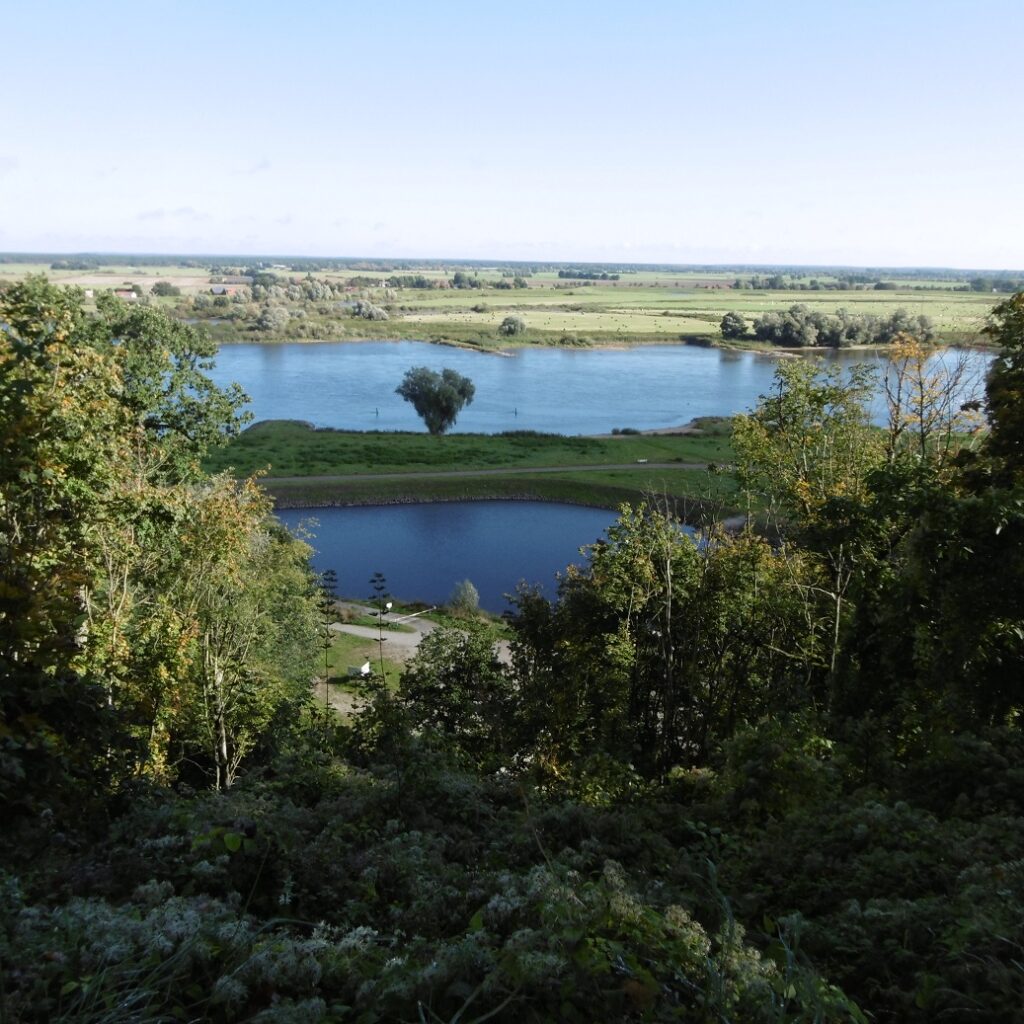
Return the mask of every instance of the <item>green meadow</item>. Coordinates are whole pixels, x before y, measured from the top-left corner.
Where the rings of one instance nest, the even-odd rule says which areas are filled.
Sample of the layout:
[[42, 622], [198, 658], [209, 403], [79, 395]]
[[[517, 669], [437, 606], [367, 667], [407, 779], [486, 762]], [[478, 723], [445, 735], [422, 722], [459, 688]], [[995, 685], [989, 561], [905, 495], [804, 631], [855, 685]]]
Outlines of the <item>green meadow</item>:
[[585, 437], [526, 433], [493, 435], [455, 434], [436, 437], [421, 433], [355, 432], [314, 429], [302, 423], [276, 421], [256, 423], [206, 460], [209, 471], [228, 471], [241, 476], [263, 471], [262, 484], [280, 507], [506, 498], [563, 501], [611, 508], [652, 495], [668, 496], [675, 502], [695, 501], [731, 511], [737, 486], [729, 468], [733, 458], [727, 420], [708, 420], [692, 434]]
[[716, 420], [707, 433], [695, 435], [648, 435], [630, 434], [602, 437], [586, 437], [531, 433], [431, 435], [411, 432], [354, 432], [320, 429], [290, 421], [267, 421], [252, 425], [233, 441], [210, 455], [205, 466], [213, 472], [231, 469], [242, 476], [265, 469], [272, 477], [359, 475], [449, 471], [469, 471], [635, 463], [642, 458], [649, 463], [729, 463], [733, 456], [726, 431]]

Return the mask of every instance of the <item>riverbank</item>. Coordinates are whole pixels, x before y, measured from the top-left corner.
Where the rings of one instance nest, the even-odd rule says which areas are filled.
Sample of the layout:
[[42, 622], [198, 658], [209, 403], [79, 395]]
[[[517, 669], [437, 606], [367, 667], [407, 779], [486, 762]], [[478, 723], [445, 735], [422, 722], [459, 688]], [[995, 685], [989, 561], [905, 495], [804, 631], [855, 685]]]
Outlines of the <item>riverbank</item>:
[[[471, 333], [463, 337], [446, 333], [412, 332], [406, 329], [377, 333], [362, 332], [356, 337], [343, 330], [320, 338], [249, 331], [243, 334], [221, 329], [219, 324], [210, 325], [207, 320], [206, 328], [219, 345], [343, 344], [350, 345], [384, 342], [414, 342], [510, 358], [519, 350], [554, 348], [566, 350], [594, 349], [611, 350], [653, 346], [685, 345], [729, 352], [784, 356], [808, 356], [855, 352], [882, 353], [889, 347], [881, 344], [849, 346], [840, 349], [824, 346], [779, 346], [753, 338], [727, 340], [716, 332], [647, 332], [631, 334], [596, 332], [582, 339], [568, 336], [561, 332], [535, 332], [519, 338], [494, 338]], [[995, 347], [974, 331], [955, 330], [939, 333], [933, 344], [934, 348], [965, 348], [995, 352]]]
[[469, 476], [459, 479], [391, 481], [364, 480], [358, 484], [339, 484], [312, 478], [290, 484], [282, 484], [273, 478], [264, 478], [259, 482], [273, 500], [276, 509], [304, 509], [457, 503], [490, 501], [523, 502], [533, 501], [614, 510], [624, 505], [646, 501], [665, 506], [680, 519], [695, 525], [727, 518], [736, 513], [737, 495], [734, 483], [716, 487], [715, 478], [703, 471], [696, 471], [689, 480], [665, 479], [662, 486], [617, 484], [571, 477], [529, 478], [516, 477], [490, 478]]

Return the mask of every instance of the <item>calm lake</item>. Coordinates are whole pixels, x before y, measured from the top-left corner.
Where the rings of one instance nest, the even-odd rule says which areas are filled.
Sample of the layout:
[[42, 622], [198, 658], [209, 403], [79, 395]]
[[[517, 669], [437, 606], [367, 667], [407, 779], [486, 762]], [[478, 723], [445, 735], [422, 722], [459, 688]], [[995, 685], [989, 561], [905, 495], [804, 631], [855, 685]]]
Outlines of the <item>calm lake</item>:
[[612, 511], [573, 506], [533, 502], [480, 501], [470, 502], [278, 511], [279, 518], [292, 530], [304, 522], [314, 535], [310, 542], [317, 551], [312, 562], [318, 571], [334, 567], [339, 579], [339, 594], [362, 599], [371, 595], [370, 578], [376, 571], [385, 574], [390, 592], [402, 599], [445, 603], [457, 582], [468, 577], [479, 591], [481, 607], [498, 614], [508, 608], [504, 595], [513, 591], [521, 580], [542, 585], [546, 596], [555, 597], [555, 574], [572, 562], [583, 563], [578, 548], [598, 540], [616, 517]]
[[[459, 416], [456, 431], [486, 433], [520, 429], [570, 434], [608, 433], [615, 427], [650, 429], [681, 425], [700, 415], [728, 415], [749, 409], [770, 387], [778, 360], [766, 356], [686, 346], [644, 346], [632, 348], [575, 350], [522, 348], [505, 356], [410, 341], [398, 342], [344, 342], [224, 345], [212, 376], [220, 385], [236, 380], [251, 398], [255, 419], [302, 419], [321, 426], [349, 429], [424, 430], [412, 407], [394, 393], [406, 370], [414, 366], [449, 367], [473, 379], [476, 398]], [[877, 360], [874, 353], [833, 353], [814, 357], [844, 365]], [[990, 357], [986, 354], [970, 354], [980, 370]]]

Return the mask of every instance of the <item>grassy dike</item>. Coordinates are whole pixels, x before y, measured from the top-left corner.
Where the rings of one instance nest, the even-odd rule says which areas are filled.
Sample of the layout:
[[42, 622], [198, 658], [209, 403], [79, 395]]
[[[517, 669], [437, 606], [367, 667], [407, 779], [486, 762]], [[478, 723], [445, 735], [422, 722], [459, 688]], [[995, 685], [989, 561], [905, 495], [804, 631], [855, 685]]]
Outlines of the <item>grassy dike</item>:
[[279, 421], [259, 422], [209, 458], [205, 466], [212, 471], [230, 471], [240, 476], [266, 470], [262, 483], [279, 508], [485, 499], [490, 498], [558, 501], [612, 508], [653, 494], [669, 498], [681, 512], [708, 509], [727, 514], [735, 494], [735, 481], [728, 469], [733, 457], [728, 436], [728, 421], [705, 420], [691, 433], [680, 435], [621, 435], [605, 437], [574, 437], [526, 432], [494, 435], [459, 434], [437, 437], [419, 433], [318, 430], [302, 423]]

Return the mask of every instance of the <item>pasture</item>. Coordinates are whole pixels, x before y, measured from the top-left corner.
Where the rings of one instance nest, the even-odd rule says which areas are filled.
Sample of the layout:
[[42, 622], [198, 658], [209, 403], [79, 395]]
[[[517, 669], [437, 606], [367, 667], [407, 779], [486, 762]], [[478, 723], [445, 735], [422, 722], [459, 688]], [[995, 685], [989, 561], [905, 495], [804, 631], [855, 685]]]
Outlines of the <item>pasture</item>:
[[[790, 279], [809, 287], [775, 291], [731, 288], [736, 277], [749, 278], [749, 270], [622, 270], [618, 281], [588, 281], [559, 278], [555, 270], [540, 270], [525, 278], [526, 288], [494, 288], [502, 279], [502, 266], [468, 268], [457, 264], [442, 268], [432, 266], [417, 270], [398, 265], [393, 272], [399, 276], [414, 273], [441, 284], [459, 270], [482, 281], [481, 288], [383, 288], [388, 271], [335, 267], [314, 273], [315, 277], [345, 286], [388, 312], [388, 321], [355, 320], [344, 305], [271, 299], [287, 306], [294, 320], [280, 333], [259, 332], [255, 326], [261, 306], [254, 302], [235, 309], [232, 323], [212, 322], [207, 327], [220, 342], [331, 338], [412, 338], [486, 346], [577, 343], [612, 344], [687, 340], [705, 345], [720, 340], [719, 325], [726, 312], [737, 312], [749, 319], [799, 303], [828, 315], [840, 310], [883, 317], [899, 309], [932, 318], [940, 341], [974, 343], [998, 295], [967, 291], [967, 271], [962, 280], [887, 276], [894, 289], [809, 290], [812, 279], [825, 286], [836, 281], [830, 274], [803, 268]], [[180, 317], [196, 318], [190, 303], [201, 294], [208, 294], [213, 283], [208, 266], [150, 265], [144, 257], [127, 256], [85, 270], [52, 269], [43, 260], [0, 263], [0, 284], [42, 272], [56, 283], [103, 290], [137, 283], [147, 295], [155, 281], [166, 280], [180, 288], [183, 296], [158, 300]], [[525, 333], [511, 339], [497, 332], [503, 318], [518, 315], [526, 325]], [[280, 282], [301, 281], [305, 274], [275, 267]], [[210, 311], [197, 311], [199, 320], [209, 319]], [[740, 344], [750, 346], [758, 344], [746, 338]]]

